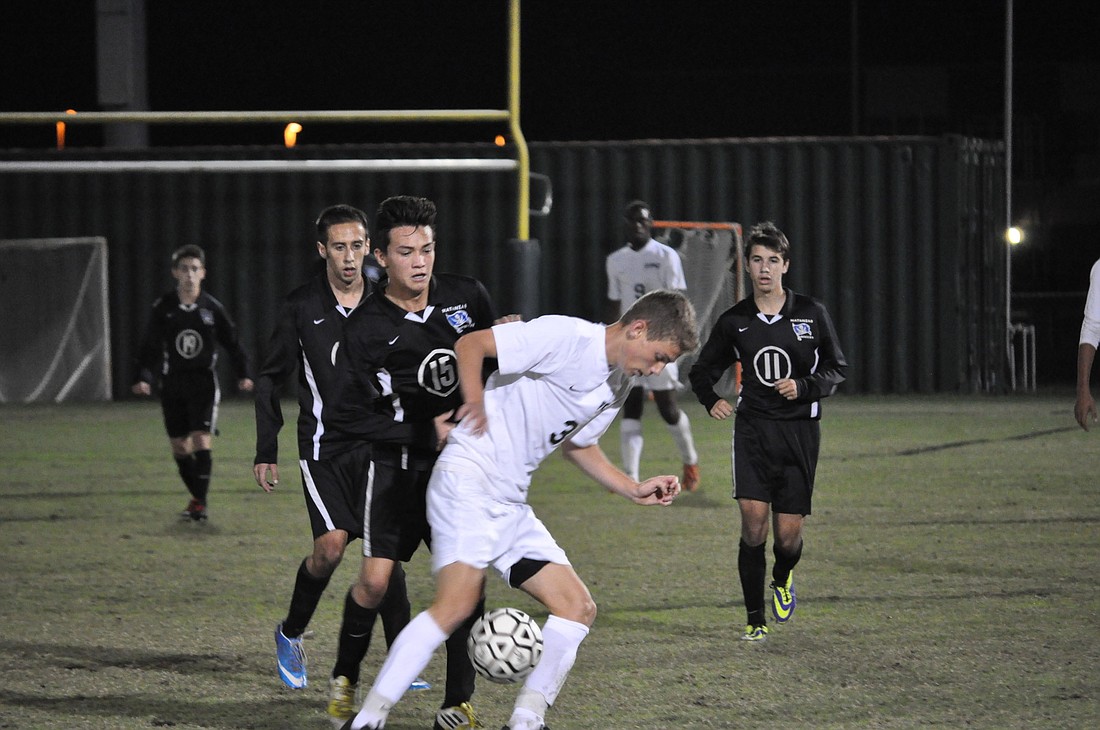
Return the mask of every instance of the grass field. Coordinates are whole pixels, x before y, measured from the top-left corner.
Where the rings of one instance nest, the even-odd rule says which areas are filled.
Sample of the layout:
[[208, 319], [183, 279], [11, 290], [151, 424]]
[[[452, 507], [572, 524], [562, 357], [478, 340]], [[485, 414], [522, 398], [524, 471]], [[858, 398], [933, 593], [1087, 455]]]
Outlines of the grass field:
[[[687, 400], [703, 462], [704, 487], [667, 509], [643, 509], [604, 493], [555, 456], [536, 477], [531, 501], [589, 584], [601, 615], [551, 715], [553, 730], [801, 727], [812, 728], [958, 726], [989, 728], [1100, 727], [1100, 432], [1084, 433], [1073, 423], [1071, 396], [907, 399], [839, 396], [826, 403], [818, 487], [803, 561], [796, 572], [799, 609], [763, 646], [737, 641], [745, 619], [735, 572], [738, 520], [729, 492], [729, 425], [710, 421]], [[295, 473], [292, 428], [283, 433], [285, 488], [267, 496], [250, 481], [253, 437], [250, 402], [224, 403], [208, 525], [181, 524], [175, 516], [187, 501], [165, 444], [157, 405], [148, 401], [85, 406], [0, 407], [0, 728], [327, 728], [323, 709], [343, 594], [359, 563], [354, 550], [341, 567], [312, 622], [311, 685], [301, 692], [284, 689], [274, 672], [272, 629], [285, 611], [294, 574], [311, 541]], [[427, 729], [442, 693], [443, 663], [438, 655], [424, 675], [438, 687], [409, 695], [392, 711], [387, 730]], [[656, 474], [680, 468], [671, 441], [652, 408], [644, 421], [648, 440], [643, 471]], [[491, 730], [507, 721], [515, 688], [480, 683], [474, 704]], [[425, 605], [431, 588], [426, 561], [419, 555], [409, 569], [414, 611]], [[489, 605], [513, 605], [546, 617], [526, 596], [490, 579]], [[379, 630], [363, 674], [373, 678], [383, 647]], [[609, 454], [618, 455], [616, 430], [604, 439]]]

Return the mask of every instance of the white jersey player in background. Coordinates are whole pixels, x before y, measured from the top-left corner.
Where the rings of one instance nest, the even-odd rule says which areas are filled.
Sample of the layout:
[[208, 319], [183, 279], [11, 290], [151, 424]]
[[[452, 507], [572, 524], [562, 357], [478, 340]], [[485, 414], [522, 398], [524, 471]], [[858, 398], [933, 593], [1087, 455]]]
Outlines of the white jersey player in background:
[[[625, 313], [636, 300], [648, 292], [662, 289], [684, 291], [687, 287], [679, 252], [652, 238], [653, 220], [649, 205], [643, 201], [635, 200], [626, 205], [623, 215], [626, 244], [606, 257], [609, 307], [608, 321], [613, 321]], [[643, 377], [624, 403], [620, 435], [623, 470], [634, 479], [638, 478], [644, 440], [641, 420], [646, 392], [651, 392], [661, 415], [681, 454], [683, 465], [682, 487], [690, 492], [698, 488], [700, 480], [698, 457], [688, 416], [678, 407], [676, 396], [680, 387], [677, 364], [671, 363], [661, 373]]]
[[[669, 505], [681, 489], [674, 475], [652, 477], [640, 483], [615, 467], [599, 448], [598, 439], [612, 421], [637, 376], [656, 373], [699, 344], [694, 311], [686, 297], [679, 292], [659, 291], [644, 296], [616, 323], [605, 326], [566, 316], [544, 316], [528, 322], [507, 323], [464, 335], [455, 345], [463, 404], [455, 414], [460, 418], [437, 462], [428, 487], [428, 516], [433, 538], [432, 568], [438, 582], [432, 606], [414, 618], [397, 638], [359, 713], [342, 730], [381, 729], [389, 712], [450, 633], [456, 629], [476, 606], [488, 566], [494, 567], [512, 585], [530, 594], [548, 608], [542, 657], [518, 695], [507, 730], [540, 730], [575, 660], [578, 647], [595, 620], [596, 604], [564, 553], [526, 501], [533, 471], [559, 445], [565, 457], [606, 489], [642, 505]], [[498, 369], [483, 386], [481, 370], [486, 358], [498, 359]]]
[[1093, 266], [1090, 273], [1090, 284], [1087, 297], [1079, 341], [1075, 411], [1075, 417], [1080, 426], [1087, 432], [1090, 420], [1095, 423], [1097, 419], [1097, 411], [1095, 402], [1091, 394], [1090, 383], [1091, 371], [1094, 363], [1097, 347], [1100, 342], [1100, 259]]

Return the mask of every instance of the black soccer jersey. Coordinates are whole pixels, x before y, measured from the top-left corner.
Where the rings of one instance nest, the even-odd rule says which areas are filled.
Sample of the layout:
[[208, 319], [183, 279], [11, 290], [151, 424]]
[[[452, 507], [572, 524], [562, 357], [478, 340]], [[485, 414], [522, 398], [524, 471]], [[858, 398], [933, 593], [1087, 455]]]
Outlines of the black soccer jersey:
[[[820, 399], [833, 394], [844, 379], [847, 363], [839, 344], [830, 316], [822, 303], [814, 298], [786, 289], [787, 299], [781, 312], [775, 316], [762, 315], [751, 296], [737, 303], [719, 318], [690, 373], [691, 385], [699, 401], [709, 411], [720, 398], [713, 386], [736, 360], [741, 363], [741, 387], [736, 406], [737, 413], [773, 420], [820, 419]], [[798, 397], [792, 402], [779, 395], [773, 385], [782, 378], [792, 378], [798, 383]]]
[[[338, 391], [337, 358], [343, 339], [347, 313], [339, 305], [328, 281], [326, 271], [322, 271], [307, 282], [288, 294], [283, 303], [254, 388], [257, 437], [255, 463], [278, 463], [278, 434], [284, 421], [279, 400], [289, 376], [297, 366], [299, 411], [297, 433], [300, 459], [321, 460], [347, 450], [349, 444], [335, 441], [328, 423], [335, 408]], [[371, 285], [367, 281], [360, 304], [367, 298]]]
[[219, 301], [205, 292], [200, 292], [195, 304], [182, 304], [175, 289], [162, 296], [154, 303], [144, 338], [138, 352], [134, 382], [146, 382], [169, 381], [174, 375], [216, 370], [218, 344], [228, 352], [237, 380], [251, 377], [248, 360], [240, 344], [235, 324]]
[[[483, 284], [473, 278], [450, 274], [435, 274], [430, 284], [427, 307], [419, 313], [408, 312], [387, 299], [382, 290], [377, 291], [349, 317], [346, 331], [347, 383], [342, 396], [337, 428], [373, 442], [409, 446], [434, 455], [434, 417], [461, 406], [454, 342], [465, 333], [490, 327], [497, 316]], [[381, 420], [413, 426], [404, 436], [395, 430], [381, 431]]]

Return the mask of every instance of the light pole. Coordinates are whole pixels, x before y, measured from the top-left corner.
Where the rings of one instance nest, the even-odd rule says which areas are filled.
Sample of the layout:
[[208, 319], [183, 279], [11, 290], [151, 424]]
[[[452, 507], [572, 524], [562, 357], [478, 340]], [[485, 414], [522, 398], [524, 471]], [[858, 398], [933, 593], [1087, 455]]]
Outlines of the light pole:
[[1013, 345], [1014, 333], [1012, 323], [1012, 245], [1007, 238], [1012, 225], [1012, 120], [1013, 96], [1013, 0], [1005, 0], [1006, 18], [1005, 22], [1004, 97], [1005, 194], [1005, 226], [1004, 224], [1006, 266], [1005, 270], [1006, 353], [1009, 357], [1009, 376], [1012, 390], [1016, 391], [1016, 359]]

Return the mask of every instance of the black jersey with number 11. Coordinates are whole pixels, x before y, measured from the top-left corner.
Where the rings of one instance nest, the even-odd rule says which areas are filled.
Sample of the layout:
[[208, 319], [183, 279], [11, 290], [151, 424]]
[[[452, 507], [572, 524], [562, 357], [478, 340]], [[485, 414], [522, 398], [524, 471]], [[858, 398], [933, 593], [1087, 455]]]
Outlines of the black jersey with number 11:
[[[736, 413], [773, 420], [820, 419], [820, 399], [833, 394], [845, 377], [847, 364], [830, 317], [824, 305], [817, 299], [786, 289], [786, 301], [779, 315], [762, 314], [751, 296], [741, 301], [721, 315], [690, 373], [691, 387], [708, 412], [720, 398], [713, 387], [735, 361], [741, 363], [741, 390], [737, 398]], [[794, 379], [798, 385], [798, 397], [792, 401], [780, 396], [774, 387], [776, 382], [785, 378]]]

